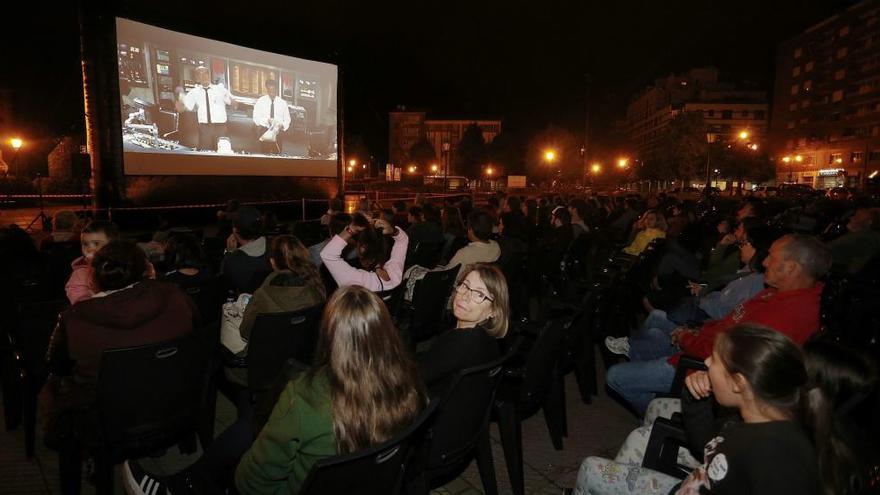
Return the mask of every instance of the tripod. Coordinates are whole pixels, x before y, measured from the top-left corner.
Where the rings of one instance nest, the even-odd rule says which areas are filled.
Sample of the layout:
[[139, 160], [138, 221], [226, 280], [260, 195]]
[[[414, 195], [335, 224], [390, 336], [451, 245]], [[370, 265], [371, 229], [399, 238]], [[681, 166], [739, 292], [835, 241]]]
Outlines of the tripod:
[[41, 220], [42, 231], [51, 230], [51, 218], [46, 215], [44, 210], [44, 206], [42, 184], [42, 173], [37, 173], [38, 190], [40, 211], [38, 213], [27, 226], [26, 230], [30, 230], [33, 225], [38, 219]]

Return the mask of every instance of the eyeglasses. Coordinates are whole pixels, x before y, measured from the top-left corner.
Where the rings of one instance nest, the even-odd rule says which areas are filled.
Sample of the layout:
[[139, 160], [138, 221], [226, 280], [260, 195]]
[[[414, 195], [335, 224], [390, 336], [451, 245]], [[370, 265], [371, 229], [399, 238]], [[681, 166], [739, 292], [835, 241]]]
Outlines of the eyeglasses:
[[494, 303], [494, 299], [480, 291], [472, 288], [465, 282], [463, 282], [456, 286], [455, 290], [457, 294], [463, 296], [467, 294], [470, 299], [475, 303], [480, 304], [487, 300]]

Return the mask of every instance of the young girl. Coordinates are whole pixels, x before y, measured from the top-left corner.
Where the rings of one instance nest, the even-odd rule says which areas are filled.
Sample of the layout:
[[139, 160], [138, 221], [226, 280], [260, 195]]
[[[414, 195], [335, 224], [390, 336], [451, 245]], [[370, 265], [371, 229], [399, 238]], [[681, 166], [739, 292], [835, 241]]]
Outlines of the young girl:
[[[804, 420], [821, 414], [800, 415], [805, 390], [810, 386], [802, 350], [786, 336], [769, 328], [746, 324], [736, 326], [716, 338], [713, 353], [706, 361], [709, 371], [693, 373], [686, 380], [687, 388], [695, 399], [684, 404], [685, 429], [691, 445], [704, 445], [704, 463], [698, 467], [677, 487], [680, 480], [639, 466], [593, 457], [585, 459], [578, 476], [577, 494], [661, 494], [696, 495], [700, 493], [723, 494], [818, 494], [821, 486], [817, 453], [804, 428]], [[730, 423], [717, 432], [711, 397], [722, 406], [737, 410], [743, 421]]]
[[630, 245], [624, 248], [623, 252], [637, 257], [655, 238], [665, 238], [666, 234], [667, 226], [665, 219], [662, 214], [655, 210], [647, 210], [639, 220], [635, 223], [634, 228], [638, 231]]
[[92, 280], [93, 274], [91, 261], [97, 251], [102, 247], [115, 240], [119, 237], [119, 230], [112, 222], [97, 220], [93, 220], [86, 225], [81, 232], [80, 237], [82, 256], [71, 262], [72, 272], [65, 286], [65, 291], [71, 305], [91, 297], [97, 292]]

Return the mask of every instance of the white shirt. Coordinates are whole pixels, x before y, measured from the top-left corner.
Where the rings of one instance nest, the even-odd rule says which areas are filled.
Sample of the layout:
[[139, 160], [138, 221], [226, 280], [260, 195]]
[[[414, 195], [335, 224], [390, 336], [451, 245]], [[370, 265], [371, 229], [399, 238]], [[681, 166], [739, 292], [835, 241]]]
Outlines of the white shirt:
[[201, 85], [190, 89], [184, 97], [182, 101], [188, 111], [197, 110], [198, 123], [209, 123], [206, 105], [206, 91], [208, 95], [208, 100], [210, 103], [210, 123], [227, 123], [226, 105], [232, 105], [232, 100], [231, 95], [225, 87], [212, 84], [206, 89]]
[[275, 115], [275, 122], [282, 124], [283, 130], [287, 131], [291, 122], [291, 118], [287, 102], [277, 95], [270, 103], [270, 95], [263, 95], [255, 102], [253, 112], [253, 120], [256, 125], [263, 127], [271, 127], [269, 120], [272, 115], [270, 104], [274, 105]]

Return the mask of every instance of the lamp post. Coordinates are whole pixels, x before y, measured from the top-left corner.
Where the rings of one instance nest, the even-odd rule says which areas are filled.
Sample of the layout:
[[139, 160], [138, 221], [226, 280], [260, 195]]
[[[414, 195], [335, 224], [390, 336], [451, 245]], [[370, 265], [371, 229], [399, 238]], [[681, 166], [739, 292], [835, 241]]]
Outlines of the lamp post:
[[444, 178], [443, 192], [446, 193], [448, 189], [448, 181], [450, 156], [450, 150], [451, 146], [448, 141], [443, 141], [441, 147], [441, 151], [444, 156], [445, 161]]
[[706, 136], [707, 147], [706, 168], [706, 174], [705, 193], [708, 195], [709, 188], [711, 184], [711, 177], [710, 158], [711, 148], [716, 139], [716, 134], [712, 133], [707, 133]]
[[10, 168], [15, 167], [15, 173], [12, 175], [18, 177], [17, 163], [18, 157], [20, 150], [24, 143], [22, 139], [18, 137], [13, 137], [15, 138], [10, 139], [10, 144], [12, 148], [13, 148], [15, 152], [13, 156], [12, 163]]
[[548, 168], [550, 171], [550, 175], [552, 178], [552, 164], [556, 161], [557, 157], [556, 151], [552, 149], [547, 149], [544, 153], [543, 157], [548, 166]]

